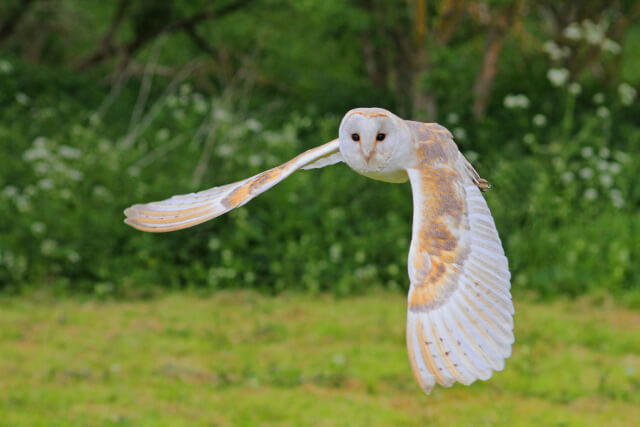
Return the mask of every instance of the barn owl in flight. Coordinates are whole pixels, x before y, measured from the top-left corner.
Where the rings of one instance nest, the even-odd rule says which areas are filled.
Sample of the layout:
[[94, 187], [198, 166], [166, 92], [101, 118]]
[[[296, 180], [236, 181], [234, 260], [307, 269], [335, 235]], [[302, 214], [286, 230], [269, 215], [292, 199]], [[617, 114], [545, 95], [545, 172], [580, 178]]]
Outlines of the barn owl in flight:
[[186, 195], [177, 195], [162, 201], [134, 205], [125, 210], [127, 224], [137, 229], [150, 232], [166, 232], [191, 227], [219, 216], [242, 205], [275, 185], [299, 169], [313, 169], [344, 162], [355, 171], [370, 178], [393, 183], [410, 182], [413, 195], [413, 225], [408, 261], [409, 288], [406, 339], [410, 363], [415, 379], [427, 394], [436, 383], [446, 387], [458, 382], [468, 385], [479, 379], [485, 380], [504, 368], [505, 359], [510, 356], [513, 340], [513, 306], [510, 293], [510, 271], [495, 224], [481, 192], [489, 187], [460, 152], [447, 129], [437, 124], [403, 120], [387, 110], [376, 108], [359, 108], [347, 112], [340, 125], [338, 138], [303, 153], [279, 166], [238, 182]]

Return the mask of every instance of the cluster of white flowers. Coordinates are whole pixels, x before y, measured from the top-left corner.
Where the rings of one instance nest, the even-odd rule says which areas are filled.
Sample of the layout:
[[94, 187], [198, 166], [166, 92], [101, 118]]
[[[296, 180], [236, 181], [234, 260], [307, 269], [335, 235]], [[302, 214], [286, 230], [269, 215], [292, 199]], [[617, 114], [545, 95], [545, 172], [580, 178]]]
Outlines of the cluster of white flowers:
[[547, 77], [550, 81], [553, 86], [557, 87], [561, 87], [565, 85], [568, 80], [569, 76], [569, 70], [565, 68], [552, 68], [547, 71]]
[[612, 202], [615, 207], [620, 208], [624, 206], [625, 202], [625, 201], [620, 190], [614, 189], [612, 189], [609, 193], [610, 199], [611, 197]]
[[553, 61], [558, 61], [562, 59], [570, 56], [571, 52], [570, 48], [568, 46], [564, 46], [560, 47], [558, 44], [553, 41], [549, 40], [543, 44], [543, 49]]
[[15, 96], [15, 99], [18, 104], [22, 106], [28, 106], [31, 100], [29, 96], [22, 92], [18, 92]]
[[[629, 162], [628, 154], [620, 151], [612, 152], [609, 148], [603, 147], [598, 150], [590, 146], [585, 146], [580, 151], [580, 155], [583, 159], [572, 167], [578, 167], [577, 174], [583, 181], [587, 187], [583, 193], [583, 198], [588, 201], [592, 201], [596, 199], [601, 195], [608, 195], [611, 202], [615, 207], [620, 208], [625, 205], [625, 201], [621, 191], [614, 187], [616, 183], [616, 176], [620, 174], [622, 170], [622, 164]], [[565, 167], [559, 178], [565, 183], [569, 184], [573, 182], [575, 177], [574, 173]]]
[[530, 104], [530, 100], [526, 95], [522, 94], [509, 94], [504, 98], [503, 103], [506, 108], [511, 109], [519, 108], [524, 109], [528, 108]]
[[627, 83], [623, 82], [618, 87], [618, 94], [620, 98], [621, 103], [627, 106], [631, 105], [634, 101], [637, 95], [637, 90]]
[[535, 114], [532, 120], [534, 125], [538, 127], [544, 127], [547, 123], [547, 118], [545, 115], [541, 114]]
[[598, 46], [603, 50], [616, 55], [621, 52], [621, 48], [618, 43], [606, 37], [607, 26], [606, 22], [602, 21], [595, 23], [592, 21], [587, 19], [579, 23], [575, 22], [568, 25], [563, 31], [563, 35], [568, 39], [575, 42], [584, 41], [593, 46]]
[[595, 94], [594, 94], [592, 99], [594, 104], [598, 105], [602, 104], [605, 100], [605, 96], [603, 93], [599, 92]]
[[452, 132], [456, 140], [463, 141], [466, 139], [467, 135], [466, 131], [464, 128], [460, 127], [455, 127]]
[[10, 74], [13, 70], [13, 66], [9, 61], [5, 60], [0, 60], [0, 74]]
[[453, 125], [457, 124], [458, 123], [460, 118], [458, 113], [453, 112], [451, 112], [447, 114], [446, 119], [447, 123]]
[[582, 90], [582, 88], [580, 84], [576, 82], [572, 82], [568, 87], [568, 91], [571, 95], [576, 96], [580, 94]]
[[608, 108], [605, 106], [600, 106], [596, 111], [597, 116], [603, 119], [605, 119], [609, 117], [610, 116], [610, 112]]

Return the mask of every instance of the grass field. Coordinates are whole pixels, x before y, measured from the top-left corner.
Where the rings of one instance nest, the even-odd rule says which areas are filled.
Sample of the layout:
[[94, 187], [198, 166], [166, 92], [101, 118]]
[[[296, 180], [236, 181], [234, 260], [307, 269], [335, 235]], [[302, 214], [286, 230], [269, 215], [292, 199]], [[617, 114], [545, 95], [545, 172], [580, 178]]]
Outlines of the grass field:
[[120, 425], [125, 426], [299, 425], [320, 426], [457, 425], [632, 425], [640, 419], [640, 313], [605, 303], [559, 301], [549, 304], [516, 301], [516, 344], [505, 370], [486, 382], [476, 383], [470, 387], [436, 388], [429, 397], [423, 394], [411, 376], [404, 343], [405, 299], [395, 293], [343, 299], [321, 296], [288, 295], [268, 297], [253, 293], [224, 292], [212, 296], [170, 295], [146, 301], [106, 302], [28, 297], [4, 297], [0, 299], [0, 426]]

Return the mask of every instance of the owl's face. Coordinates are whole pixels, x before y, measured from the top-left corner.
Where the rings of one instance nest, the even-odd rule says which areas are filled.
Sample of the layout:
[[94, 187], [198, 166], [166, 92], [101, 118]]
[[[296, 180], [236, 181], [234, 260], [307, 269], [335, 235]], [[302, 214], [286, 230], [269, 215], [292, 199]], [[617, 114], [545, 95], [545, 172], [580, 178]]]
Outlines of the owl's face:
[[363, 175], [392, 182], [401, 182], [406, 180], [406, 175], [401, 165], [406, 165], [413, 141], [412, 135], [404, 121], [388, 111], [380, 108], [358, 108], [350, 111], [344, 116], [339, 129], [339, 143], [340, 151], [346, 163], [353, 169]]

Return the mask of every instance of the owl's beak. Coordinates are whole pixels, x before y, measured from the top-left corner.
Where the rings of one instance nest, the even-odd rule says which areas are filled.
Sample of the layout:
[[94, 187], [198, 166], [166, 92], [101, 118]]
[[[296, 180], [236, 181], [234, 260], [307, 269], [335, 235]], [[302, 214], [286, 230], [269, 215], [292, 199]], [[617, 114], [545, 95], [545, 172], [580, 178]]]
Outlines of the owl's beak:
[[373, 144], [367, 144], [366, 142], [362, 142], [360, 145], [360, 150], [367, 164], [370, 160], [375, 151], [377, 142], [376, 140]]

